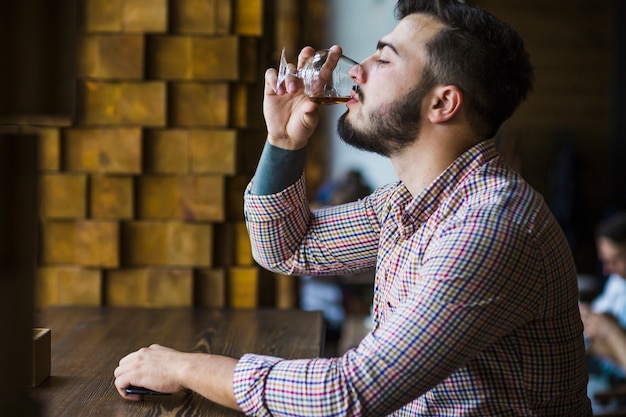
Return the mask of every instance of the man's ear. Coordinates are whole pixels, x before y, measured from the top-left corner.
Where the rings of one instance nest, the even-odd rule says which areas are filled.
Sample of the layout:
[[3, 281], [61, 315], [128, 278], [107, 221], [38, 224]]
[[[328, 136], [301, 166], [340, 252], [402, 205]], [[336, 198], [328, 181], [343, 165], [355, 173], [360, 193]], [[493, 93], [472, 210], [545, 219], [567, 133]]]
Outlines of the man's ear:
[[461, 111], [461, 106], [463, 102], [463, 96], [459, 88], [453, 85], [447, 85], [445, 86], [438, 86], [433, 89], [431, 108], [429, 109], [428, 116], [431, 123], [442, 123], [448, 121]]

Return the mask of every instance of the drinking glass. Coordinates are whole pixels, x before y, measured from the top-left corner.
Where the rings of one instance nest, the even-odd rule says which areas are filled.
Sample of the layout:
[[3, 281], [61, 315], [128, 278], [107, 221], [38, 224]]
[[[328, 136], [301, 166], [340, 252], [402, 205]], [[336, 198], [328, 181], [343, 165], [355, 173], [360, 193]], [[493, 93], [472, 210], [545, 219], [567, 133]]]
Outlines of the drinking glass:
[[287, 76], [294, 76], [299, 78], [303, 81], [305, 93], [310, 100], [322, 105], [331, 104], [338, 104], [346, 102], [351, 99], [350, 92], [353, 90], [355, 83], [347, 72], [359, 63], [354, 60], [329, 49], [317, 50], [314, 55], [307, 60], [302, 68], [298, 69], [296, 73], [289, 73], [287, 63], [285, 56], [285, 48], [283, 48], [281, 55], [278, 72], [277, 88], [282, 84]]

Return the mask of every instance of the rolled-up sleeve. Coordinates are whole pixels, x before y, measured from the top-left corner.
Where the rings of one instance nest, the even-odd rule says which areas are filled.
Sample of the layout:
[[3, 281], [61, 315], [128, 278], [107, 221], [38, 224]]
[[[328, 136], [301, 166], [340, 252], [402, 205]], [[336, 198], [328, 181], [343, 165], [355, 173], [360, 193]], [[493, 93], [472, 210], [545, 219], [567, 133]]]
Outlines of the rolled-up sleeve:
[[270, 416], [271, 414], [267, 408], [264, 400], [265, 384], [268, 375], [275, 364], [282, 360], [278, 358], [266, 356], [247, 354], [242, 357], [238, 362], [234, 372], [233, 387], [234, 394], [238, 404], [247, 415], [264, 416]]
[[284, 360], [275, 357], [251, 354], [246, 354], [239, 361], [235, 369], [233, 387], [235, 397], [239, 405], [247, 415], [262, 416], [299, 416], [303, 415], [325, 417], [336, 415], [361, 415], [357, 396], [353, 390], [347, 389], [347, 381], [340, 371], [341, 359], [322, 358], [293, 360]]

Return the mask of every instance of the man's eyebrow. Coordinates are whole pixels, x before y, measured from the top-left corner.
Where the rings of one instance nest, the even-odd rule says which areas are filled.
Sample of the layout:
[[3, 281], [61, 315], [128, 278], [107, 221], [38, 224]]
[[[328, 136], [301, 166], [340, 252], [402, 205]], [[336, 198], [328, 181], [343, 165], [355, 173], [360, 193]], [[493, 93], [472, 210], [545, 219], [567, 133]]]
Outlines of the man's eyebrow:
[[390, 43], [380, 40], [377, 44], [377, 50], [380, 51], [385, 47], [389, 47], [397, 56], [398, 54], [398, 52], [396, 48]]

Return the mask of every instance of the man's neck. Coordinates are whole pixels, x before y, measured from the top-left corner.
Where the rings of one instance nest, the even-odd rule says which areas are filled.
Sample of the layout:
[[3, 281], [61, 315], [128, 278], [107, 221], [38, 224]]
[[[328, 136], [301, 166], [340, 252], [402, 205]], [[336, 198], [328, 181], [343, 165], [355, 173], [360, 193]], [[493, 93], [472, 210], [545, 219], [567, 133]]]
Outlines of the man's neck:
[[443, 135], [433, 130], [433, 132], [423, 132], [420, 137], [397, 154], [389, 157], [399, 179], [407, 188], [414, 198], [459, 157], [480, 141], [472, 136], [469, 132], [459, 131], [452, 134]]

